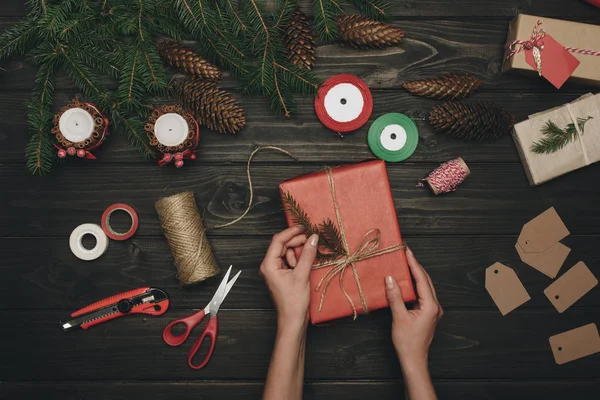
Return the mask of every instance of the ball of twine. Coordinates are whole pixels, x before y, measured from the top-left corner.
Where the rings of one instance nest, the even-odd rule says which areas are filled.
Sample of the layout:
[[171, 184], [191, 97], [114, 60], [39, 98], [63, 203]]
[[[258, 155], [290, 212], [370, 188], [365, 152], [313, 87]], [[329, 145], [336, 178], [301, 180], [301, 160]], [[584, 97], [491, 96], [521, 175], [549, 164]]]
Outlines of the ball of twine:
[[182, 286], [203, 281], [219, 273], [218, 267], [205, 233], [205, 228], [199, 212], [192, 192], [185, 192], [157, 200], [155, 205], [165, 236], [168, 241], [174, 260], [178, 278]]

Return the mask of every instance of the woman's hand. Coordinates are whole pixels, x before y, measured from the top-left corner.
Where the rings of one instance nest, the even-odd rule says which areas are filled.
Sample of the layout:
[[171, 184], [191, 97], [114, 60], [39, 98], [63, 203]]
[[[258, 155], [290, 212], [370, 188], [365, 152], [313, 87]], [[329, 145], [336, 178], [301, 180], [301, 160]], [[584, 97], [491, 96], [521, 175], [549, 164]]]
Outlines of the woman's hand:
[[392, 276], [386, 277], [386, 290], [393, 317], [392, 328], [392, 341], [403, 367], [418, 365], [427, 365], [428, 351], [434, 336], [436, 326], [443, 314], [443, 310], [438, 301], [436, 293], [430, 277], [416, 259], [411, 250], [407, 248], [406, 252], [409, 267], [415, 280], [418, 297], [417, 303], [413, 309], [408, 310], [403, 302], [401, 290]]
[[[297, 226], [282, 231], [274, 236], [260, 267], [260, 273], [264, 278], [276, 307], [278, 316], [278, 326], [282, 328], [305, 329], [308, 322], [308, 310], [310, 294], [309, 278], [312, 265], [317, 253], [318, 234], [313, 235], [307, 239], [301, 226]], [[293, 248], [304, 245], [300, 259], [296, 261]]]

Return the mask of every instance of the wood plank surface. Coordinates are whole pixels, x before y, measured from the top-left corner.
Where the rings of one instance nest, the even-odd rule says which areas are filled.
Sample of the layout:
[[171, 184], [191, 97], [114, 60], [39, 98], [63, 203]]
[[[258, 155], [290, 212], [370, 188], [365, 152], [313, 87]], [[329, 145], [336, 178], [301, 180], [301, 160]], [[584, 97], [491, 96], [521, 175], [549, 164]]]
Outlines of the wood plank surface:
[[[3, 261], [1, 269], [5, 289], [0, 292], [0, 309], [8, 310], [13, 309], [58, 309], [70, 312], [110, 295], [140, 286], [154, 286], [166, 290], [171, 299], [171, 307], [188, 309], [202, 306], [209, 301], [220, 281], [214, 278], [199, 285], [181, 288], [175, 276], [175, 271], [166, 240], [159, 238], [137, 238], [124, 242], [112, 241], [106, 254], [92, 263], [77, 259], [68, 251], [68, 238], [52, 239], [29, 238], [25, 239], [0, 239], [0, 257]], [[514, 248], [516, 236], [501, 237], [455, 236], [433, 237], [410, 236], [404, 238], [431, 276], [441, 303], [445, 309], [458, 308], [495, 308], [494, 304], [485, 289], [485, 268], [497, 261], [513, 267], [532, 297], [522, 308], [535, 308], [554, 309], [542, 292], [553, 280], [521, 262]], [[219, 265], [223, 267], [233, 264], [235, 269], [243, 271], [235, 286], [228, 296], [223, 308], [273, 309], [272, 303], [258, 269], [270, 240], [270, 236], [233, 238], [215, 237], [210, 241]], [[597, 273], [600, 256], [597, 250], [598, 238], [594, 236], [572, 236], [563, 241], [573, 250], [562, 268], [561, 274], [581, 259]], [[600, 307], [600, 290], [593, 290], [572, 307]], [[31, 251], [34, 247], [37, 253], [32, 258]]]
[[[421, 120], [437, 102], [413, 96], [402, 91], [381, 90], [373, 92], [375, 107], [370, 121], [358, 131], [347, 135], [342, 139], [321, 124], [314, 113], [313, 101], [308, 98], [299, 99], [299, 114], [290, 120], [274, 115], [264, 99], [245, 100], [245, 107], [248, 115], [246, 128], [235, 136], [218, 134], [202, 128], [197, 160], [186, 164], [184, 170], [204, 168], [198, 163], [233, 162], [246, 162], [250, 153], [256, 145], [267, 144], [281, 147], [293, 153], [301, 162], [340, 163], [362, 160], [373, 156], [366, 144], [368, 128], [377, 117], [388, 112], [399, 112], [415, 117], [419, 131], [419, 144], [410, 162], [431, 162], [440, 163], [460, 155], [468, 162], [503, 162], [520, 163], [517, 151], [511, 137], [505, 137], [495, 141], [480, 143], [451, 138], [442, 133], [435, 133], [427, 123]], [[11, 94], [0, 93], [0, 145], [3, 149], [3, 164], [24, 164], [23, 150], [28, 140], [25, 103], [29, 95], [25, 93]], [[507, 93], [500, 96], [495, 93], [480, 93], [472, 97], [476, 101], [496, 102], [515, 114], [518, 121], [541, 109], [551, 108], [579, 98], [579, 93], [562, 93], [550, 96], [542, 93]], [[155, 161], [145, 159], [131, 146], [123, 135], [113, 133], [94, 154], [99, 158], [91, 162], [78, 160], [70, 157], [65, 164], [50, 174], [60, 174], [59, 170], [80, 169], [78, 165], [94, 166], [114, 162], [135, 164], [139, 168], [143, 167], [149, 172], [159, 170]], [[270, 160], [297, 164], [293, 159], [268, 152], [261, 155], [257, 160]], [[61, 91], [55, 97], [58, 104], [67, 104], [73, 96]], [[20, 172], [28, 174], [23, 165]]]
[[[482, 91], [496, 90], [521, 92], [526, 91], [542, 92], [555, 94], [559, 93], [553, 86], [543, 79], [512, 74], [501, 74], [501, 69], [508, 26], [508, 20], [492, 21], [475, 20], [469, 21], [441, 20], [421, 20], [413, 21], [401, 18], [389, 22], [404, 29], [406, 37], [402, 45], [385, 49], [359, 50], [337, 44], [322, 44], [317, 47], [317, 62], [314, 71], [322, 80], [339, 73], [350, 73], [358, 76], [366, 82], [371, 89], [399, 89], [402, 83], [411, 80], [427, 78], [451, 72], [469, 72], [480, 78], [484, 83]], [[5, 66], [6, 72], [0, 72], [0, 85], [10, 91], [29, 91], [32, 87], [35, 70], [22, 61], [18, 60], [9, 63]], [[583, 93], [590, 87], [569, 82], [561, 88], [561, 93], [572, 91]], [[237, 87], [237, 83], [230, 73], [224, 72], [224, 78], [218, 83], [221, 87], [231, 89]], [[63, 74], [59, 74], [56, 87], [60, 88], [73, 89], [73, 83]], [[0, 32], [9, 26], [11, 22], [0, 23]], [[116, 87], [115, 83], [108, 79], [104, 82], [112, 87]]]
[[[163, 383], [164, 382], [46, 382], [0, 383], [0, 394], [10, 398], [24, 397], [33, 398], [43, 398], [49, 400], [71, 398], [94, 400], [106, 399], [117, 400], [128, 400], [132, 398], [146, 398], [170, 400], [176, 398], [180, 400], [204, 400], [217, 398], [231, 400], [259, 399], [263, 389], [263, 382], [206, 382], [194, 380]], [[564, 381], [523, 381], [519, 382], [499, 381], [490, 382], [468, 381], [433, 381], [440, 399], [451, 399], [459, 392], [461, 400], [504, 400], [508, 398], [516, 400], [530, 400], [536, 398], [568, 398], [574, 400], [590, 399], [589, 395], [600, 391], [600, 382], [592, 380]], [[395, 400], [403, 398], [405, 388], [401, 382], [379, 381], [340, 381], [306, 383], [304, 400], [363, 400], [369, 398], [376, 398], [382, 400]]]
[[[163, 317], [128, 316], [83, 331], [63, 332], [58, 323], [69, 316], [63, 311], [18, 311], [0, 311], [2, 321], [10, 321], [6, 328], [19, 333], [19, 341], [28, 347], [16, 346], [12, 340], [0, 341], [0, 353], [7, 362], [0, 364], [0, 375], [6, 381], [97, 380], [162, 380], [219, 379], [262, 380], [266, 375], [276, 330], [275, 311], [225, 310], [219, 314], [219, 335], [217, 347], [207, 368], [201, 371], [191, 370], [187, 364], [188, 343], [177, 348], [171, 348], [162, 341], [162, 331], [171, 320], [187, 316], [192, 310], [171, 310]], [[446, 312], [436, 331], [436, 336], [429, 353], [431, 375], [437, 379], [515, 379], [568, 379], [597, 379], [598, 354], [564, 365], [556, 365], [548, 341], [549, 336], [595, 321], [593, 316], [584, 310], [572, 310], [560, 317], [555, 310], [516, 310], [504, 318], [497, 310], [454, 309]], [[389, 310], [381, 310], [354, 321], [348, 318], [326, 327], [309, 327], [306, 347], [306, 380], [400, 379], [401, 373], [390, 335], [391, 318]]]
[[[205, 165], [198, 163], [189, 168], [163, 168], [132, 165], [126, 169], [114, 164], [97, 166], [92, 163], [82, 163], [81, 168], [60, 168], [55, 171], [51, 180], [33, 177], [21, 166], [6, 165], [0, 171], [0, 185], [4, 192], [0, 200], [0, 237], [38, 236], [43, 237], [67, 237], [77, 225], [87, 222], [100, 222], [101, 213], [111, 204], [123, 202], [135, 207], [140, 217], [139, 236], [161, 236], [162, 232], [153, 204], [160, 197], [188, 190], [193, 191], [207, 226], [225, 222], [240, 215], [245, 209], [249, 200], [244, 164]], [[433, 196], [428, 189], [415, 187], [418, 179], [427, 175], [436, 165], [406, 163], [387, 166], [401, 229], [404, 235], [504, 234], [515, 235], [521, 231], [522, 225], [551, 206], [556, 208], [573, 234], [598, 234], [600, 215], [596, 212], [600, 197], [600, 191], [591, 183], [600, 180], [600, 164], [593, 165], [534, 189], [528, 186], [520, 164], [474, 164], [470, 166], [472, 173], [456, 192], [446, 196]], [[252, 210], [242, 221], [230, 227], [212, 231], [211, 235], [271, 235], [285, 227], [278, 187], [282, 181], [322, 168], [322, 164], [286, 164], [266, 163], [254, 165], [252, 171], [255, 192]]]
[[[595, 12], [591, 6], [579, 1], [570, 1], [567, 7], [563, 0], [488, 0], [484, 1], [478, 0], [401, 0], [390, 2], [391, 6], [389, 14], [393, 16], [400, 16], [422, 18], [428, 18], [441, 16], [491, 18], [508, 18], [513, 17], [519, 12], [550, 17], [559, 17], [571, 19], [583, 19], [590, 18], [590, 13]], [[0, 15], [4, 17], [18, 17], [24, 15], [27, 11], [24, 1], [5, 1], [0, 4]], [[310, 2], [306, 0], [300, 0], [301, 6], [307, 12], [311, 12]]]

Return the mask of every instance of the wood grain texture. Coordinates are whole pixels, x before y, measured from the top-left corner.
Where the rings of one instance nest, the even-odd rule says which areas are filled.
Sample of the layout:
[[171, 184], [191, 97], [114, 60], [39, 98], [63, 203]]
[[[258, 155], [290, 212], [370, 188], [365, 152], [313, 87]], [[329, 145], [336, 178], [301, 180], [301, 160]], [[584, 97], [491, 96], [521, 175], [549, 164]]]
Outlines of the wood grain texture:
[[[5, 290], [0, 291], [0, 310], [23, 309], [29, 310], [58, 309], [71, 312], [93, 302], [119, 292], [142, 286], [155, 286], [166, 290], [171, 299], [171, 307], [175, 309], [200, 307], [209, 302], [221, 279], [212, 279], [200, 285], [182, 288], [175, 277], [175, 270], [166, 241], [161, 238], [135, 238], [124, 243], [112, 241], [106, 254], [92, 263], [77, 260], [69, 251], [67, 238], [56, 239], [0, 239], [0, 259], [4, 260], [0, 269]], [[478, 309], [483, 308], [496, 309], [484, 286], [485, 268], [497, 261], [515, 268], [520, 278], [532, 297], [522, 308], [554, 309], [542, 292], [553, 281], [521, 262], [514, 248], [517, 236], [493, 237], [415, 237], [407, 236], [406, 240], [431, 276], [441, 303], [445, 309], [460, 308]], [[212, 247], [219, 264], [224, 267], [233, 263], [235, 270], [243, 271], [223, 307], [229, 309], [274, 309], [270, 297], [258, 270], [271, 238], [266, 237], [211, 238]], [[564, 272], [581, 259], [591, 266], [600, 265], [600, 255], [597, 250], [598, 236], [571, 236], [564, 241], [572, 250], [560, 273]], [[592, 290], [572, 307], [600, 307], [600, 290]], [[36, 249], [35, 255], [30, 254], [32, 247]]]
[[[236, 381], [208, 382], [194, 381], [162, 382], [68, 382], [46, 383], [29, 382], [19, 383], [0, 383], [0, 396], [7, 399], [26, 398], [43, 398], [49, 400], [71, 398], [91, 400], [128, 400], [132, 398], [149, 398], [159, 400], [169, 400], [175, 398], [179, 400], [201, 400], [216, 399], [239, 400], [260, 399], [264, 385], [260, 382], [242, 382]], [[589, 400], [600, 388], [600, 381], [534, 381], [506, 382], [433, 381], [438, 395], [442, 399], [459, 398], [463, 400], [504, 400], [508, 398], [516, 400], [529, 400], [535, 398], [543, 398], [547, 400], [560, 400], [567, 398], [574, 400]], [[311, 382], [304, 385], [304, 400], [363, 400], [369, 398], [376, 398], [380, 400], [396, 400], [404, 398], [404, 385], [400, 382], [380, 381]]]
[[[401, 45], [383, 49], [357, 50], [337, 44], [321, 44], [316, 49], [317, 61], [314, 71], [323, 80], [335, 74], [346, 73], [357, 75], [367, 83], [372, 90], [399, 88], [403, 82], [445, 74], [451, 71], [472, 73], [481, 79], [484, 83], [482, 91], [496, 90], [521, 92], [526, 91], [557, 93], [556, 89], [546, 80], [512, 74], [501, 74], [501, 69], [508, 26], [508, 20], [492, 21], [419, 20], [413, 21], [401, 18], [389, 22], [405, 30], [406, 37]], [[35, 70], [21, 60], [15, 60], [4, 66], [6, 72], [0, 72], [0, 85], [9, 91], [28, 91], [32, 88]], [[237, 83], [230, 73], [225, 72], [223, 78], [218, 84], [224, 88], [232, 89], [237, 87]], [[561, 92], [584, 92], [590, 88], [569, 82], [561, 88]], [[74, 85], [64, 74], [59, 73], [56, 87], [72, 90]], [[106, 78], [105, 83], [115, 89], [116, 83]], [[0, 24], [0, 32], [9, 27], [9, 23]]]
[[[59, 320], [67, 318], [64, 311], [0, 311], [2, 321], [10, 321], [10, 330], [19, 333], [19, 340], [28, 347], [16, 346], [12, 340], [0, 341], [0, 351], [5, 361], [0, 366], [0, 374], [5, 381], [97, 380], [176, 380], [211, 379], [262, 380], [266, 375], [276, 329], [275, 311], [225, 310], [220, 313], [218, 344], [207, 369], [198, 372], [190, 369], [186, 361], [191, 342], [174, 349], [162, 342], [162, 331], [171, 320], [187, 316], [192, 310], [171, 310], [162, 317], [128, 316], [94, 327], [87, 331], [63, 332], [58, 325]], [[503, 318], [497, 310], [448, 310], [439, 325], [429, 354], [431, 375], [436, 379], [490, 379], [553, 379], [596, 379], [599, 354], [560, 366], [555, 363], [548, 342], [551, 335], [591, 322], [592, 316], [587, 311], [569, 310], [567, 318], [559, 318], [555, 310], [517, 310]], [[388, 310], [380, 310], [356, 321], [345, 319], [327, 327], [310, 327], [307, 338], [305, 375], [307, 380], [399, 379], [402, 374], [390, 338], [391, 315]], [[36, 360], [24, 356], [25, 351]]]
[[[75, 227], [84, 222], [99, 222], [103, 211], [111, 204], [121, 202], [129, 204], [136, 209], [141, 220], [137, 236], [163, 236], [153, 204], [157, 198], [187, 190], [195, 192], [197, 204], [204, 213], [204, 220], [207, 226], [225, 222], [240, 215], [245, 209], [249, 200], [244, 165], [207, 165], [199, 163], [179, 169], [131, 165], [124, 171], [118, 164], [98, 166], [88, 162], [57, 169], [51, 180], [33, 177], [20, 165], [8, 165], [0, 169], [0, 186], [4, 189], [0, 201], [0, 237], [38, 236], [43, 237], [67, 237]], [[600, 180], [600, 163], [580, 170], [534, 189], [528, 186], [520, 164], [470, 164], [471, 174], [456, 193], [434, 197], [428, 189], [415, 187], [418, 179], [427, 175], [438, 164], [396, 164], [387, 167], [402, 233], [408, 237], [415, 235], [518, 234], [523, 224], [551, 206], [555, 207], [573, 234], [597, 234], [600, 221], [596, 206], [600, 201], [600, 191], [590, 183]], [[255, 194], [252, 210], [242, 221], [230, 227], [208, 232], [212, 235], [271, 235], [285, 227], [278, 189], [279, 182], [322, 168], [322, 164], [261, 164], [252, 167]]]
[[[460, 155], [468, 162], [503, 162], [520, 163], [512, 138], [507, 136], [496, 141], [483, 143], [469, 142], [451, 138], [441, 133], [435, 133], [427, 123], [421, 120], [437, 102], [410, 95], [403, 91], [385, 91], [374, 91], [375, 108], [370, 121], [358, 131], [347, 135], [342, 139], [335, 133], [325, 128], [315, 116], [312, 99], [306, 98], [299, 100], [299, 113], [289, 121], [275, 115], [269, 110], [267, 102], [259, 98], [245, 101], [247, 116], [247, 127], [235, 136], [223, 135], [201, 128], [201, 136], [197, 161], [189, 162], [183, 170], [199, 168], [197, 162], [246, 162], [251, 151], [258, 144], [267, 144], [281, 147], [293, 153], [303, 162], [340, 163], [365, 159], [373, 156], [366, 144], [366, 136], [371, 122], [384, 113], [401, 112], [416, 119], [420, 137], [417, 149], [409, 162], [443, 162]], [[29, 135], [27, 131], [25, 102], [29, 96], [24, 93], [12, 94], [0, 92], [0, 146], [2, 146], [3, 164], [24, 163], [23, 154]], [[523, 120], [530, 114], [566, 103], [577, 98], [579, 94], [562, 93], [558, 95], [509, 93], [501, 95], [493, 93], [479, 93], [472, 98], [476, 101], [495, 102], [503, 106], [515, 114], [517, 120]], [[109, 163], [131, 163], [144, 168], [150, 174], [159, 171], [155, 161], [143, 159], [139, 153], [129, 145], [126, 137], [118, 132], [109, 137], [101, 147], [93, 152], [99, 158], [85, 165], [93, 166]], [[274, 153], [260, 154], [259, 160], [296, 163], [293, 159]], [[56, 104], [67, 104], [73, 96], [63, 92], [56, 94]], [[83, 164], [71, 157], [58, 170], [73, 168], [73, 164]]]
[[[393, 16], [414, 17], [420, 18], [427, 17], [437, 17], [441, 16], [466, 17], [510, 18], [520, 12], [551, 17], [574, 18], [584, 19], [589, 18], [594, 9], [590, 6], [579, 1], [572, 1], [566, 8], [563, 0], [488, 0], [484, 1], [476, 0], [443, 0], [439, 1], [433, 0], [402, 0], [400, 1], [392, 1], [389, 14]], [[24, 1], [5, 1], [0, 4], [0, 15], [4, 17], [18, 17], [24, 15], [27, 11]], [[300, 0], [301, 6], [306, 12], [311, 13], [310, 0]]]

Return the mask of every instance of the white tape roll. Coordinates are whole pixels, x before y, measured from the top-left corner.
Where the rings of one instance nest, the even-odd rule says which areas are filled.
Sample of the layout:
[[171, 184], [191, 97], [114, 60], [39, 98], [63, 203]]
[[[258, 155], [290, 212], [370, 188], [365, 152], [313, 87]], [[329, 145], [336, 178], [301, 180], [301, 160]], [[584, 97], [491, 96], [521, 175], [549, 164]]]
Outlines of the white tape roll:
[[[71, 234], [69, 240], [70, 248], [73, 254], [80, 259], [87, 261], [95, 260], [96, 259], [106, 252], [108, 245], [108, 238], [99, 225], [88, 223], [87, 224], [83, 224], [75, 228]], [[85, 248], [82, 243], [82, 239], [85, 234], [90, 234], [94, 236], [96, 240], [96, 244], [94, 248], [90, 249]]]
[[347, 122], [355, 120], [363, 112], [364, 104], [364, 98], [359, 88], [349, 83], [340, 83], [329, 90], [324, 100], [324, 104], [326, 111], [333, 120], [339, 122]]

